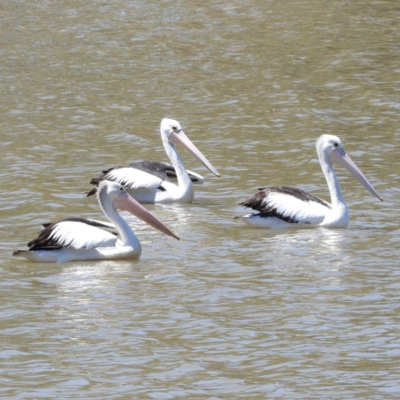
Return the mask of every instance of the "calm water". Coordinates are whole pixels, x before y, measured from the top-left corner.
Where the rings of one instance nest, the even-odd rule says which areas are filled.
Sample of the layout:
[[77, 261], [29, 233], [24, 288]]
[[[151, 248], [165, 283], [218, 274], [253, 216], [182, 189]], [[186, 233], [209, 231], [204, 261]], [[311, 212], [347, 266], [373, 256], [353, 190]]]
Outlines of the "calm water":
[[[250, 398], [303, 399], [392, 399], [400, 397], [400, 257], [399, 238], [400, 170], [400, 4], [395, 1], [212, 1], [90, 1], [82, 2], [22, 1], [2, 2], [1, 15], [0, 71], [2, 82], [0, 137], [2, 148], [1, 166], [0, 275], [0, 397], [14, 399], [40, 398], [143, 399], [201, 398], [214, 399]], [[89, 180], [105, 168], [138, 159], [166, 159], [158, 131], [161, 118], [174, 117], [222, 175], [219, 180], [183, 153], [187, 167], [205, 175], [207, 183], [197, 188], [194, 204], [147, 207], [183, 239], [178, 243], [131, 218], [144, 250], [140, 261], [34, 264], [11, 258], [11, 251], [24, 247], [40, 228], [40, 223], [77, 215], [102, 218], [96, 201], [84, 197]], [[328, 199], [327, 187], [315, 154], [315, 139], [324, 132], [341, 136], [346, 149], [386, 201], [379, 204], [343, 168], [336, 168], [350, 209], [351, 223], [347, 230], [266, 231], [247, 227], [232, 218], [244, 211], [236, 205], [263, 185], [293, 184]]]

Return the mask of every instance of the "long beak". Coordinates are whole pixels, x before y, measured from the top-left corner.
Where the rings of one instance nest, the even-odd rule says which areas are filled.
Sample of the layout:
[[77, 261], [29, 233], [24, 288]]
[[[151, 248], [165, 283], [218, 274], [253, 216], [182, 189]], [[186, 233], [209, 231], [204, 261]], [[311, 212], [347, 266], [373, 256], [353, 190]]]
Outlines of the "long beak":
[[176, 133], [174, 131], [171, 135], [170, 140], [173, 144], [180, 144], [186, 149], [198, 160], [208, 169], [217, 176], [220, 177], [220, 175], [217, 171], [206, 158], [197, 148], [184, 133], [182, 130]]
[[331, 153], [329, 157], [331, 162], [333, 161], [346, 168], [372, 195], [383, 201], [383, 200], [380, 196], [375, 190], [361, 171], [352, 160], [348, 154], [344, 151], [341, 147], [340, 149], [334, 149]]
[[148, 224], [154, 228], [169, 236], [173, 237], [178, 240], [181, 239], [171, 231], [160, 221], [144, 207], [134, 199], [127, 193], [121, 193], [114, 199], [113, 203], [113, 207], [119, 209], [129, 212], [135, 216]]

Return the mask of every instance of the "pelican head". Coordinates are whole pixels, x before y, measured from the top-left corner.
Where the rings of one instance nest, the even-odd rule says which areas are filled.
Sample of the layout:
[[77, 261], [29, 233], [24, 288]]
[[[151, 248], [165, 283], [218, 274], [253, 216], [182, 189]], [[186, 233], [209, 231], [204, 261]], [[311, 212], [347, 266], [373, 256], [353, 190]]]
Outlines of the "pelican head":
[[217, 171], [206, 158], [197, 148], [184, 133], [179, 122], [175, 120], [164, 118], [161, 122], [160, 129], [163, 143], [168, 143], [173, 146], [177, 144], [182, 146], [187, 150], [209, 170], [217, 176], [219, 177], [220, 175]]
[[118, 183], [105, 180], [104, 181], [100, 181], [97, 190], [97, 196], [100, 204], [106, 214], [106, 210], [110, 205], [115, 210], [120, 209], [129, 212], [149, 225], [167, 235], [175, 238], [179, 240], [179, 238], [160, 221], [144, 207], [129, 195], [124, 187]]
[[372, 195], [383, 201], [383, 200], [370, 183], [361, 171], [352, 160], [348, 154], [344, 150], [342, 142], [339, 137], [334, 135], [330, 135], [324, 134], [317, 141], [316, 146], [317, 150], [320, 160], [329, 160], [330, 163], [334, 162], [346, 168], [368, 191]]

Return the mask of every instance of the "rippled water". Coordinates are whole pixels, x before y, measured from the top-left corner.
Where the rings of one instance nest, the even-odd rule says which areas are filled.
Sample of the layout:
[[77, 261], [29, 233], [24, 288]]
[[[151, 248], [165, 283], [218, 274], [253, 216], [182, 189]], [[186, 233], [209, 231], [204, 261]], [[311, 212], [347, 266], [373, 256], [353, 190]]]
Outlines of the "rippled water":
[[[399, 238], [400, 44], [400, 6], [394, 1], [366, 2], [283, 2], [265, 1], [231, 2], [89, 1], [81, 3], [13, 1], [2, 5], [0, 74], [3, 82], [0, 129], [2, 194], [1, 199], [0, 398], [230, 398], [379, 399], [398, 398], [400, 391]], [[96, 200], [84, 197], [90, 179], [103, 169], [138, 159], [166, 159], [158, 133], [160, 119], [166, 116], [179, 119], [186, 133], [223, 176], [216, 178], [183, 153], [186, 166], [206, 176], [206, 183], [196, 188], [195, 201], [189, 205], [152, 205], [147, 207], [183, 239], [175, 241], [128, 217], [144, 247], [140, 261], [85, 262], [66, 264], [34, 264], [11, 258], [11, 252], [26, 245], [44, 222], [75, 215], [102, 218]], [[386, 201], [381, 204], [341, 168], [336, 168], [350, 211], [351, 223], [347, 230], [266, 231], [245, 226], [232, 218], [243, 212], [237, 204], [264, 185], [293, 184], [328, 199], [328, 191], [315, 154], [315, 140], [322, 132], [340, 135], [346, 149]]]

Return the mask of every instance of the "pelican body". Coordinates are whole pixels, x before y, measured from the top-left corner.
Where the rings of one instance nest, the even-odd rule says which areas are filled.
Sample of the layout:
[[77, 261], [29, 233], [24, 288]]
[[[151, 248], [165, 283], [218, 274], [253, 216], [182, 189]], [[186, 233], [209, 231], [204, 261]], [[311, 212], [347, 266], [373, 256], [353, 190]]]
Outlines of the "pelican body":
[[247, 223], [254, 226], [273, 229], [293, 227], [300, 228], [315, 227], [338, 228], [346, 228], [349, 223], [349, 213], [332, 163], [334, 162], [345, 167], [372, 195], [383, 201], [367, 179], [345, 151], [341, 141], [336, 135], [323, 135], [317, 140], [316, 147], [322, 170], [326, 178], [331, 197], [331, 205], [326, 201], [295, 187], [284, 186], [260, 188], [256, 194], [242, 202], [239, 205], [256, 210], [260, 213], [251, 213], [236, 218], [241, 218]]
[[[163, 145], [172, 165], [153, 161], [139, 161], [131, 163], [129, 166], [112, 168], [106, 170], [97, 178], [93, 178], [90, 183], [96, 185], [103, 180], [108, 180], [117, 182], [123, 185], [127, 190], [130, 195], [140, 202], [149, 203], [155, 203], [159, 202], [164, 203], [171, 202], [192, 203], [194, 196], [194, 191], [193, 182], [203, 183], [204, 180], [202, 176], [186, 170], [179, 154], [175, 146], [179, 145], [186, 149], [206, 167], [217, 176], [220, 175], [202, 153], [197, 148], [184, 133], [178, 121], [166, 118], [161, 121], [160, 130]], [[178, 185], [170, 181], [170, 177], [177, 177]], [[89, 195], [96, 193], [96, 188], [89, 192]]]
[[44, 224], [44, 228], [37, 237], [28, 243], [29, 250], [19, 250], [14, 252], [13, 256], [22, 256], [29, 260], [37, 262], [57, 262], [61, 263], [73, 261], [116, 259], [130, 259], [139, 258], [141, 254], [141, 246], [138, 239], [128, 224], [116, 210], [118, 209], [127, 211], [153, 227], [170, 236], [179, 239], [175, 234], [170, 231], [167, 227], [127, 193], [124, 187], [115, 182], [101, 181], [97, 189], [97, 197], [101, 208], [112, 224], [100, 222], [95, 220], [79, 218], [68, 218], [54, 223]]
[[[134, 161], [129, 164], [129, 166], [135, 169], [141, 170], [150, 174], [157, 176], [163, 180], [169, 181], [171, 178], [176, 179], [177, 175], [176, 171], [172, 164], [167, 163], [163, 162], [148, 160], [142, 161]], [[204, 184], [204, 177], [190, 170], [186, 170], [189, 176], [191, 181], [195, 184]]]

